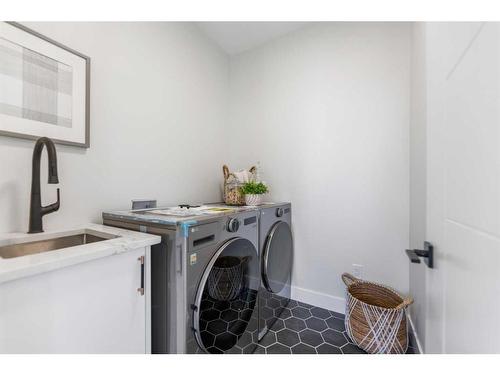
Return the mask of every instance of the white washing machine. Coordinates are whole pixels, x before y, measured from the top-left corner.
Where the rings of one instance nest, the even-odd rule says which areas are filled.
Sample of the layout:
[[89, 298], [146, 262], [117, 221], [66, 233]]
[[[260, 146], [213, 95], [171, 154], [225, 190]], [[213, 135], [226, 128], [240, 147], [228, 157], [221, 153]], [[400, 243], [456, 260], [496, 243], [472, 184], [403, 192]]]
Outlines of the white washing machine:
[[261, 272], [261, 286], [259, 292], [258, 302], [259, 308], [259, 340], [264, 336], [268, 329], [270, 329], [290, 300], [291, 292], [291, 283], [294, 252], [294, 247], [291, 223], [291, 203], [269, 203], [260, 206], [259, 233], [259, 249]]

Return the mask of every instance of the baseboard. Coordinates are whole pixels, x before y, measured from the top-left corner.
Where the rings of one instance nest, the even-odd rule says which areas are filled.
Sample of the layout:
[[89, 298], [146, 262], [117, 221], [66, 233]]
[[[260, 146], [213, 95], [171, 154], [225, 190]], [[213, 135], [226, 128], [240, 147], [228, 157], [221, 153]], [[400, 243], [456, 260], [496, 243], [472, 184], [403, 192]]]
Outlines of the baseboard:
[[323, 308], [340, 313], [345, 314], [345, 298], [331, 295], [307, 289], [294, 286], [291, 287], [291, 293], [292, 299], [302, 302]]
[[411, 327], [411, 330], [415, 339], [415, 341], [417, 345], [418, 354], [424, 354], [424, 353], [420, 340], [411, 316], [409, 313], [407, 316]]

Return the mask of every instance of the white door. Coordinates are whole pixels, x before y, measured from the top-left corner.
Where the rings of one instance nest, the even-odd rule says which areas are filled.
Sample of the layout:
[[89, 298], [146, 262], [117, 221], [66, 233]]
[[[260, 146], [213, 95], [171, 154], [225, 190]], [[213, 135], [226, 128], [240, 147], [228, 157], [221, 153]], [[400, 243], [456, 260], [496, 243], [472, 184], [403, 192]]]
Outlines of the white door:
[[426, 269], [425, 352], [466, 353], [500, 353], [500, 325], [496, 323], [500, 313], [500, 186], [500, 29], [499, 23], [431, 23], [426, 25], [427, 123], [427, 240], [434, 244], [436, 256], [435, 269]]

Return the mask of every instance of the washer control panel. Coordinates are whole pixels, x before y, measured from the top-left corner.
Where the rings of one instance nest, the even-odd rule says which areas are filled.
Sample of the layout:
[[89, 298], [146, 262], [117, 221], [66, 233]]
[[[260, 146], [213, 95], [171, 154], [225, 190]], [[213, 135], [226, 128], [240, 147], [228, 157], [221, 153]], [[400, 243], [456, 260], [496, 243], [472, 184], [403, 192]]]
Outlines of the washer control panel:
[[226, 227], [227, 231], [233, 233], [238, 231], [240, 224], [239, 220], [236, 218], [230, 218], [227, 223]]
[[284, 212], [284, 209], [281, 207], [280, 207], [276, 209], [276, 216], [278, 217], [282, 217]]

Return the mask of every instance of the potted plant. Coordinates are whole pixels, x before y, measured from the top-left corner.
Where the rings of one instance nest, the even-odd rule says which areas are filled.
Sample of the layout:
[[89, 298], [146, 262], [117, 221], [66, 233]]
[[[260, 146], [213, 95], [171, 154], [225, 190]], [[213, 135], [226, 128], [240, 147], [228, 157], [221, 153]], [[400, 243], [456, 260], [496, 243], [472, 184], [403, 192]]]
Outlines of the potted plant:
[[241, 188], [241, 192], [245, 197], [245, 201], [246, 205], [251, 206], [257, 206], [263, 203], [263, 196], [268, 192], [268, 188], [263, 182], [250, 181], [243, 184]]

